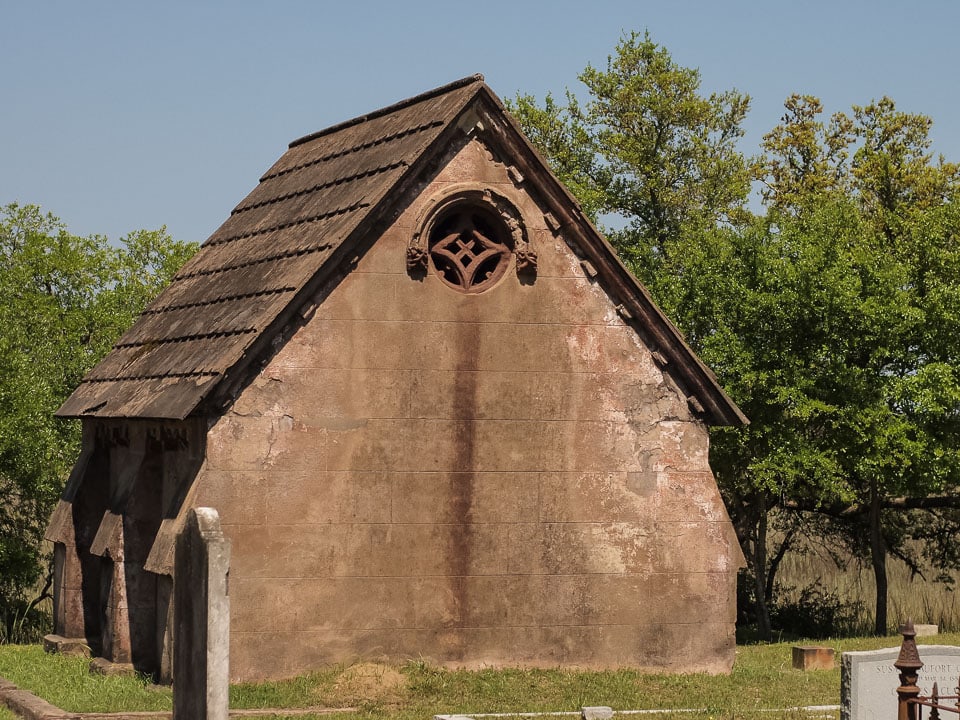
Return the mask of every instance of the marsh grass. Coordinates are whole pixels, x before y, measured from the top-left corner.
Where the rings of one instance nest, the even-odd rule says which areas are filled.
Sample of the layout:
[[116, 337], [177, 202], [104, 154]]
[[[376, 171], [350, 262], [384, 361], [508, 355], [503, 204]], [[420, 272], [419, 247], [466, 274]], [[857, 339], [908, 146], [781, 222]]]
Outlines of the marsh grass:
[[[843, 602], [855, 608], [853, 630], [861, 634], [872, 633], [876, 593], [872, 571], [850, 558], [845, 568], [839, 567], [826, 553], [810, 549], [802, 553], [790, 553], [784, 559], [778, 574], [778, 585], [789, 589], [782, 595], [787, 599], [796, 599], [804, 588], [815, 582], [824, 590], [835, 594]], [[905, 563], [891, 557], [888, 561], [888, 616], [892, 628], [909, 617], [916, 623], [937, 624], [942, 631], [960, 631], [960, 587], [956, 583], [960, 574], [954, 573], [946, 575], [954, 582], [936, 582], [934, 573], [927, 579], [912, 575]]]
[[[605, 705], [618, 709], [694, 709], [700, 712], [669, 714], [671, 720], [715, 718], [799, 718], [808, 716], [790, 708], [813, 705], [836, 705], [839, 701], [839, 670], [802, 672], [791, 669], [792, 643], [739, 646], [731, 675], [646, 675], [630, 670], [595, 672], [553, 669], [520, 669], [465, 671], [443, 670], [419, 661], [397, 666], [366, 664], [362, 673], [355, 672], [358, 666], [338, 667], [284, 681], [231, 686], [231, 708], [356, 707], [356, 712], [322, 716], [329, 720], [426, 720], [435, 714], [500, 713], [575, 711], [586, 705]], [[170, 689], [152, 687], [142, 678], [108, 678], [88, 674], [86, 659], [46, 655], [39, 646], [0, 646], [0, 675], [70, 712], [109, 712], [170, 709]], [[838, 652], [896, 646], [900, 637], [847, 639], [822, 642]], [[919, 639], [946, 644], [960, 644], [960, 634]]]

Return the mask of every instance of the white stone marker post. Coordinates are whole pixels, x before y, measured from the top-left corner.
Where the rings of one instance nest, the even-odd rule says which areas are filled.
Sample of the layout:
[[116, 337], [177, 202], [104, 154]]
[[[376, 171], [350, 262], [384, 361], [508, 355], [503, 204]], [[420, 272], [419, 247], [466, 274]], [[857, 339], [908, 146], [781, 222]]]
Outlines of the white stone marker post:
[[229, 616], [228, 574], [230, 557], [230, 544], [221, 531], [219, 516], [214, 508], [196, 508], [190, 510], [184, 527], [177, 537], [175, 553], [174, 580], [173, 716], [175, 720], [229, 720]]

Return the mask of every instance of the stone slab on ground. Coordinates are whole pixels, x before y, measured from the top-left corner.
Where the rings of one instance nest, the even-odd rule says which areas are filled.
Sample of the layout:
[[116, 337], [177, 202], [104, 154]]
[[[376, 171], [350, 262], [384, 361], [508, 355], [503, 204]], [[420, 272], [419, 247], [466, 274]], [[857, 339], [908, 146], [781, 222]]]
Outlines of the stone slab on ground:
[[129, 663], [116, 663], [101, 657], [94, 657], [89, 664], [89, 673], [107, 676], [130, 676], [135, 674], [135, 670], [133, 665]]
[[72, 715], [27, 691], [19, 689], [12, 683], [0, 677], [0, 703], [25, 720], [55, 720], [72, 717]]
[[[5, 706], [25, 720], [171, 720], [172, 711], [132, 711], [112, 713], [86, 713], [68, 712], [27, 691], [19, 689], [16, 685], [0, 676], [0, 705]], [[353, 713], [359, 710], [355, 707], [332, 708], [313, 706], [302, 708], [267, 708], [233, 709], [229, 711], [230, 718], [274, 716], [286, 717], [306, 715], [319, 715]]]
[[[435, 714], [432, 720], [458, 720], [499, 719], [509, 717], [538, 718], [551, 718], [583, 716], [584, 707], [579, 713], [574, 711], [536, 711], [511, 713], [501, 712], [461, 714]], [[696, 714], [706, 714], [709, 710], [705, 708], [658, 708], [615, 710], [601, 705], [593, 709], [609, 710], [611, 717], [618, 715], [627, 716], [655, 716], [681, 714], [685, 715]], [[797, 706], [785, 708], [764, 708], [759, 711], [793, 715], [797, 713], [802, 713], [809, 717], [823, 717], [834, 718], [836, 712], [840, 709], [840, 705], [815, 705], [811, 706]]]
[[835, 654], [833, 648], [824, 646], [794, 646], [792, 649], [792, 665], [794, 669], [803, 670], [832, 670], [835, 666]]
[[614, 714], [612, 708], [607, 706], [585, 706], [581, 708], [581, 716], [582, 720], [611, 720]]
[[53, 653], [70, 656], [77, 656], [90, 657], [91, 653], [90, 648], [85, 638], [67, 638], [54, 634], [44, 635], [43, 642], [44, 651], [48, 653]]
[[[899, 646], [870, 651], [844, 652], [841, 657], [841, 720], [886, 720], [896, 717], [898, 700], [896, 690], [899, 684], [899, 676], [894, 664], [900, 652]], [[918, 684], [923, 695], [931, 694], [933, 683], [937, 682], [942, 693], [952, 693], [960, 675], [960, 647], [941, 645], [920, 645], [917, 650], [924, 665], [920, 670]]]
[[914, 629], [917, 637], [932, 636], [939, 634], [939, 629], [937, 624], [915, 624]]

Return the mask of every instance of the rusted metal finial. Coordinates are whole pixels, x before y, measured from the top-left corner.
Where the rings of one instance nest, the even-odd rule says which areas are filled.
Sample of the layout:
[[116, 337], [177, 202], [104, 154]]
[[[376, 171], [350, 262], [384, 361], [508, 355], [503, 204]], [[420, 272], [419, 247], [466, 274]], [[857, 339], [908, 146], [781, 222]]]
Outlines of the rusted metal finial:
[[898, 720], [917, 720], [917, 705], [909, 701], [916, 699], [920, 693], [920, 689], [917, 684], [919, 672], [923, 665], [919, 655], [915, 640], [916, 634], [912, 621], [909, 617], [901, 629], [903, 639], [898, 657], [894, 665], [898, 669], [901, 686], [897, 688], [898, 702]]
[[898, 657], [894, 665], [900, 670], [919, 670], [924, 665], [920, 659], [915, 639], [916, 633], [912, 620], [908, 618], [906, 622], [900, 629], [903, 639]]

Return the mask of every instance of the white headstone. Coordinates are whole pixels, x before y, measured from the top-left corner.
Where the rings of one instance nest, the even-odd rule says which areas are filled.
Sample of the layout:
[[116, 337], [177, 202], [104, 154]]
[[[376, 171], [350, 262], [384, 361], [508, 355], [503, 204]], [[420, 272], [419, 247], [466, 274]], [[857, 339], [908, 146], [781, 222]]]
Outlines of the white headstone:
[[173, 720], [229, 720], [229, 633], [230, 603], [228, 591], [228, 577], [230, 561], [230, 543], [221, 530], [219, 515], [215, 509], [202, 507], [190, 510], [184, 527], [178, 535], [175, 550], [174, 583]]
[[[870, 651], [842, 652], [841, 687], [841, 720], [888, 720], [897, 716], [897, 699], [896, 689], [899, 685], [899, 675], [894, 665], [899, 653], [899, 647]], [[920, 669], [918, 684], [922, 695], [929, 695], [936, 681], [941, 695], [957, 694], [957, 686], [960, 681], [960, 647], [939, 645], [919, 645], [918, 650], [924, 666]]]

